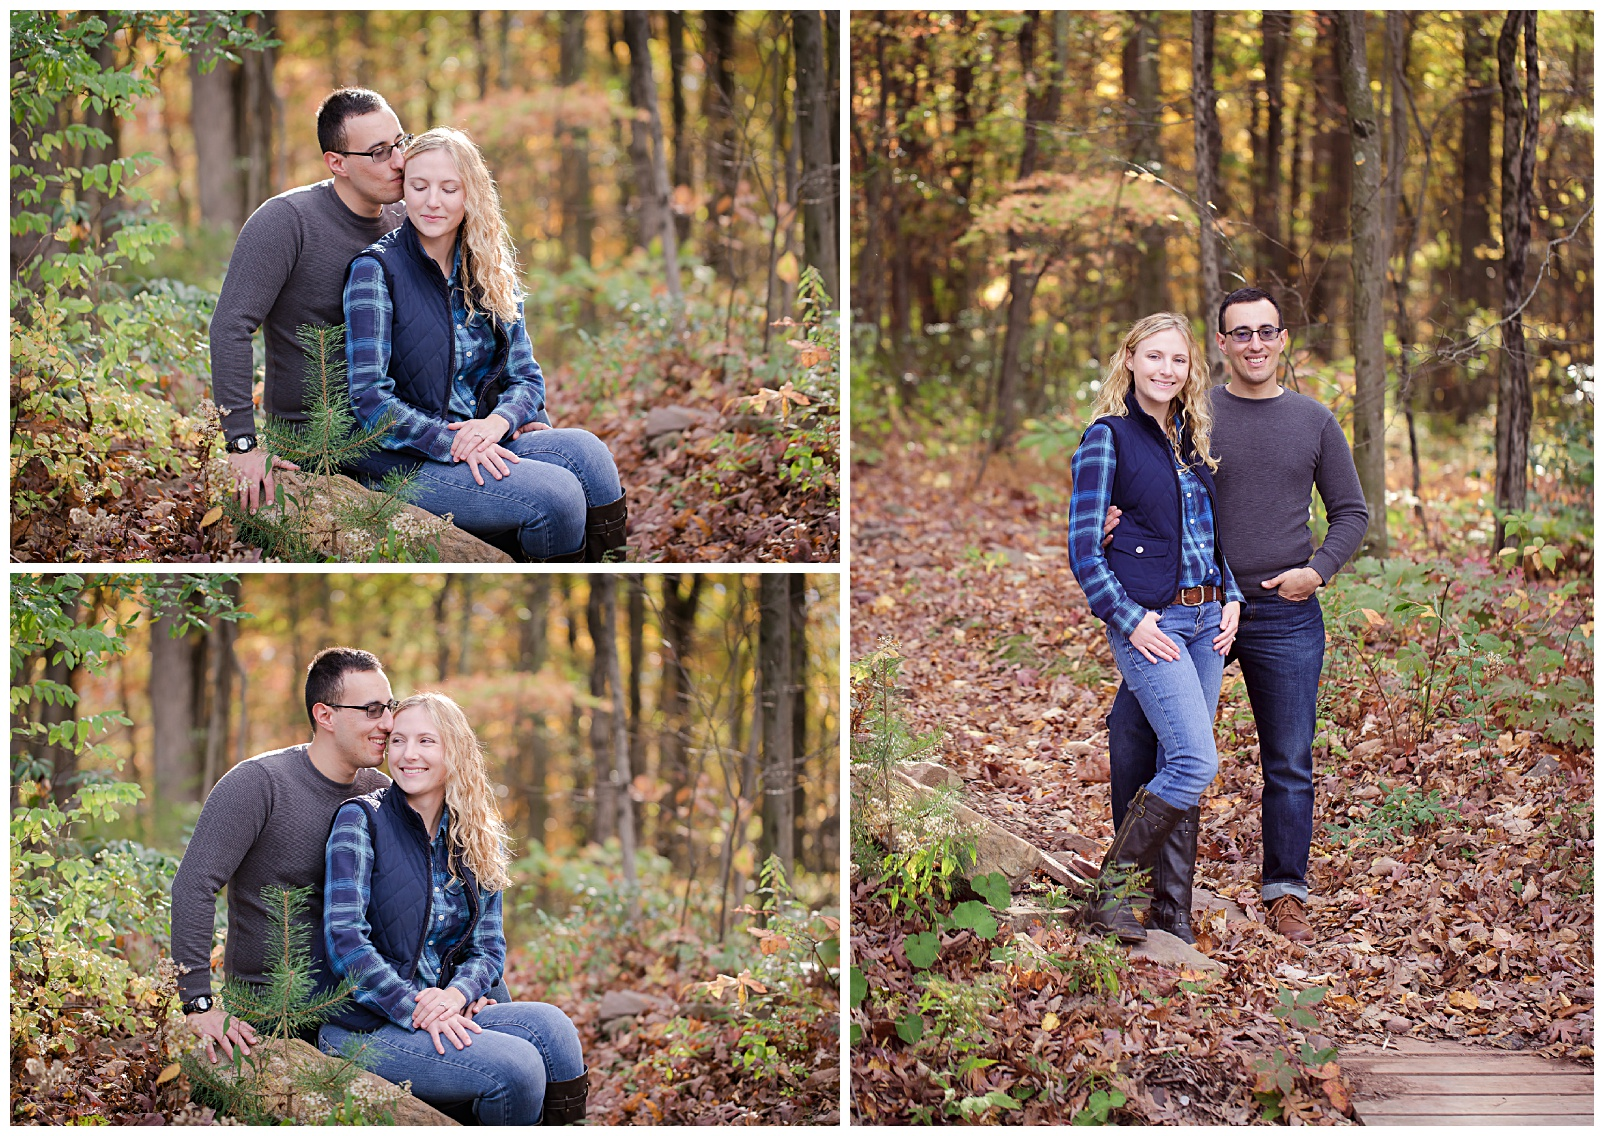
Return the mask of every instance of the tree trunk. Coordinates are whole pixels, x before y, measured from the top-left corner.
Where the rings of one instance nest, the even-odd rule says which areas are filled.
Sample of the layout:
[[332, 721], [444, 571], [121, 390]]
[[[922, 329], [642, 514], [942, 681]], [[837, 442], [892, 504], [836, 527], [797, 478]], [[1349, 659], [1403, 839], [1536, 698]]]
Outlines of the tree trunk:
[[761, 684], [763, 805], [760, 862], [777, 855], [784, 866], [787, 879], [792, 878], [794, 867], [794, 833], [793, 796], [795, 780], [791, 691], [791, 644], [789, 583], [786, 575], [768, 572], [760, 577], [759, 671]]
[[604, 704], [612, 661], [608, 654], [616, 650], [609, 615], [610, 577], [599, 575], [588, 577], [587, 624], [593, 647], [589, 686], [591, 698], [591, 720], [590, 743], [595, 773], [595, 804], [593, 824], [593, 840], [599, 844], [616, 835], [619, 809], [614, 771], [613, 736], [613, 718], [609, 708]]
[[1458, 258], [1457, 288], [1460, 300], [1484, 309], [1492, 305], [1494, 269], [1488, 253], [1492, 244], [1489, 208], [1492, 192], [1492, 142], [1494, 101], [1497, 95], [1492, 40], [1484, 25], [1485, 13], [1469, 12], [1461, 14], [1466, 91], [1462, 104], [1459, 180], [1461, 191], [1458, 221]]
[[[658, 744], [660, 774], [667, 786], [664, 798], [666, 815], [657, 832], [657, 852], [670, 858], [678, 871], [689, 865], [691, 843], [694, 833], [694, 816], [689, 812], [695, 792], [686, 755], [691, 708], [690, 677], [686, 661], [691, 656], [693, 631], [704, 574], [688, 575], [689, 589], [681, 591], [682, 578], [674, 573], [661, 576], [661, 637], [664, 649], [658, 704], [663, 724]], [[678, 836], [683, 826], [683, 842]]]
[[[109, 140], [105, 146], [86, 146], [84, 152], [82, 165], [87, 168], [109, 163], [120, 156], [120, 118], [107, 107], [96, 110], [92, 104], [84, 107], [84, 125], [105, 132]], [[90, 189], [84, 192], [92, 243], [98, 245], [109, 236], [108, 226], [115, 198], [97, 189]], [[93, 58], [102, 72], [109, 74], [117, 69], [116, 46], [114, 36], [109, 33], [93, 51]]]
[[[1042, 273], [1041, 267], [1026, 267], [1016, 260], [1010, 270], [1009, 304], [997, 392], [997, 424], [990, 443], [994, 453], [1009, 447], [1018, 430], [1025, 403], [1021, 359], [1030, 328], [1031, 304]], [[1055, 40], [1055, 57], [1045, 79], [1038, 77], [1034, 89], [1027, 90], [1023, 141], [1019, 177], [1021, 181], [1035, 174], [1042, 156], [1042, 126], [1055, 120], [1061, 103], [1062, 82], [1066, 60], [1056, 54], [1064, 45]], [[1040, 25], [1039, 13], [1027, 13], [1019, 38], [1022, 69], [1028, 75], [1035, 74], [1036, 38]], [[1023, 252], [1023, 240], [1011, 231], [1008, 242], [1011, 253]]]
[[193, 633], [174, 639], [170, 633], [178, 621], [165, 614], [150, 624], [150, 669], [149, 690], [153, 736], [154, 799], [160, 805], [199, 801], [200, 755], [198, 751], [197, 662], [201, 638]]
[[795, 54], [795, 113], [802, 163], [802, 176], [797, 190], [804, 224], [804, 261], [818, 271], [833, 302], [839, 297], [836, 211], [839, 178], [831, 157], [831, 137], [835, 132], [835, 122], [829, 116], [828, 79], [820, 19], [815, 11], [799, 11], [792, 14], [792, 31]]
[[735, 198], [739, 181], [735, 111], [735, 36], [736, 14], [732, 12], [709, 11], [704, 13], [705, 49], [704, 53], [703, 112], [707, 132], [706, 177], [710, 196], [705, 244], [707, 262], [723, 275], [733, 276], [733, 258], [729, 243]]
[[[673, 153], [672, 168], [672, 181], [676, 191], [683, 186], [688, 191], [694, 191], [693, 153], [686, 136], [687, 108], [684, 93], [684, 79], [686, 60], [684, 11], [667, 11], [667, 22], [670, 69], [672, 138]], [[675, 212], [676, 238], [682, 244], [689, 239], [691, 214], [687, 212]]]
[[1341, 254], [1338, 248], [1347, 236], [1353, 156], [1343, 100], [1343, 89], [1334, 48], [1336, 42], [1335, 17], [1330, 12], [1317, 15], [1318, 45], [1314, 55], [1310, 192], [1311, 196], [1312, 240], [1306, 263], [1309, 275], [1306, 299], [1310, 324], [1307, 342], [1322, 359], [1330, 360], [1340, 353], [1340, 329], [1335, 318], [1336, 280]]
[[450, 639], [446, 617], [446, 608], [456, 576], [447, 574], [444, 578], [439, 591], [435, 595], [433, 606], [436, 654], [436, 668], [437, 682], [444, 684], [449, 680], [451, 655], [450, 646]]
[[[1218, 173], [1221, 147], [1221, 133], [1216, 109], [1217, 93], [1214, 87], [1215, 12], [1193, 10], [1192, 15], [1192, 97], [1194, 109], [1194, 154], [1200, 241], [1201, 296], [1207, 321], [1212, 326], [1216, 325], [1216, 314], [1224, 295], [1221, 285], [1221, 251], [1216, 219], [1216, 205], [1219, 195]], [[1204, 341], [1211, 376], [1217, 380], [1223, 371], [1223, 363], [1215, 336], [1205, 334]]]
[[[519, 742], [522, 767], [519, 789], [525, 803], [525, 832], [529, 845], [544, 844], [546, 825], [549, 814], [547, 783], [550, 760], [550, 746], [544, 716], [535, 711], [522, 716], [523, 725]], [[526, 579], [525, 604], [530, 617], [522, 623], [519, 648], [519, 669], [527, 674], [537, 676], [546, 663], [548, 652], [548, 627], [551, 592], [551, 577], [547, 575], [528, 575]]]
[[501, 9], [498, 20], [497, 51], [498, 57], [497, 88], [504, 91], [512, 88], [513, 70], [511, 64], [511, 24], [512, 12]]
[[206, 225], [226, 228], [236, 234], [244, 221], [243, 172], [240, 167], [242, 140], [237, 133], [239, 118], [232, 64], [218, 57], [209, 71], [202, 71], [199, 53], [190, 56], [191, 94], [191, 123], [196, 157], [197, 199], [201, 222]]
[[660, 235], [667, 287], [671, 301], [678, 307], [682, 300], [678, 263], [677, 236], [670, 207], [670, 192], [661, 119], [649, 48], [649, 18], [646, 12], [632, 10], [624, 13], [624, 33], [630, 56], [630, 99], [636, 112], [630, 149], [635, 161], [646, 227], [644, 235], [648, 244], [652, 233]]
[[[201, 800], [205, 799], [212, 787], [227, 769], [228, 741], [233, 700], [233, 680], [241, 668], [234, 649], [239, 627], [234, 621], [213, 617], [207, 637], [207, 724], [201, 782]], [[237, 579], [224, 585], [224, 589], [238, 607], [241, 584]]]
[[477, 94], [478, 99], [483, 100], [489, 95], [489, 60], [483, 22], [483, 13], [477, 9], [469, 12], [470, 36], [473, 42], [476, 68]]
[[1261, 18], [1262, 51], [1265, 73], [1266, 119], [1262, 145], [1255, 171], [1253, 209], [1258, 248], [1257, 263], [1261, 286], [1273, 284], [1283, 292], [1288, 284], [1290, 256], [1281, 232], [1281, 168], [1283, 149], [1284, 107], [1283, 73], [1292, 21], [1291, 13], [1265, 11]]
[[[588, 155], [588, 130], [580, 126], [570, 125], [559, 118], [557, 132], [561, 141], [560, 176], [562, 187], [562, 244], [568, 259], [578, 257], [588, 266], [592, 263], [594, 215]], [[564, 11], [561, 15], [561, 28], [559, 42], [559, 85], [566, 90], [583, 79], [585, 61], [584, 40], [586, 14], [582, 11]]]
[[[278, 191], [274, 174], [274, 143], [275, 123], [283, 117], [274, 83], [275, 48], [242, 52], [236, 75], [238, 120], [236, 130], [241, 142], [241, 155], [244, 164], [241, 189], [244, 195], [240, 214], [242, 221], [262, 203]], [[256, 20], [256, 30], [267, 39], [275, 35], [275, 12], [264, 10]]]
[[1353, 326], [1355, 385], [1353, 420], [1353, 454], [1370, 515], [1363, 548], [1366, 555], [1387, 556], [1385, 422], [1385, 299], [1388, 235], [1384, 230], [1384, 207], [1381, 190], [1382, 132], [1372, 97], [1366, 52], [1365, 14], [1361, 11], [1342, 11], [1337, 14], [1338, 59], [1354, 156], [1354, 184], [1350, 202], [1352, 238]]
[[[1131, 164], [1153, 170], [1161, 161], [1160, 125], [1159, 28], [1157, 12], [1136, 12], [1122, 52], [1122, 82], [1126, 111], [1125, 147]], [[1167, 270], [1164, 226], [1156, 223], [1138, 233], [1131, 280], [1130, 307], [1132, 319], [1168, 308], [1166, 293]]]
[[[1530, 242], [1540, 91], [1536, 12], [1511, 12], [1506, 16], [1497, 44], [1498, 69], [1503, 111], [1502, 227], [1503, 258], [1502, 337], [1498, 376], [1498, 402], [1496, 422], [1495, 552], [1504, 546], [1503, 514], [1526, 509], [1526, 469], [1529, 453], [1532, 409], [1528, 360], [1521, 307], [1525, 298], [1526, 262]], [[1525, 36], [1525, 100], [1523, 106], [1520, 75], [1516, 63], [1517, 40]]]
[[789, 574], [790, 686], [792, 694], [792, 747], [795, 754], [795, 785], [792, 805], [794, 824], [793, 847], [795, 858], [805, 868], [818, 869], [818, 834], [808, 832], [806, 799], [807, 707], [808, 644], [807, 639], [808, 599], [808, 578], [801, 573]]
[[647, 773], [647, 744], [643, 728], [641, 682], [644, 660], [645, 599], [643, 577], [639, 574], [630, 574], [626, 578], [628, 584], [627, 605], [630, 664], [627, 678], [629, 761], [632, 780]]
[[[628, 731], [625, 710], [626, 695], [616, 637], [617, 608], [616, 575], [593, 576], [593, 594], [599, 592], [603, 617], [602, 633], [605, 639], [605, 651], [598, 645], [598, 654], [606, 654], [610, 704], [611, 730], [613, 745], [613, 762], [611, 773], [617, 810], [616, 827], [620, 840], [623, 875], [632, 910], [638, 908], [639, 894], [636, 873], [635, 821], [632, 796]], [[598, 766], [598, 781], [602, 773]]]

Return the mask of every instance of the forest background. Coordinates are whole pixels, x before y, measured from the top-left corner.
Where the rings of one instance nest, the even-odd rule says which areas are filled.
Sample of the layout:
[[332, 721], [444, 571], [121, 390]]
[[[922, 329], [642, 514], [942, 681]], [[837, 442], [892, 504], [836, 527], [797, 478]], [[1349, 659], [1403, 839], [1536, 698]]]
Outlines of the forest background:
[[839, 611], [835, 576], [258, 574], [235, 577], [12, 577], [12, 1118], [33, 1121], [182, 1114], [188, 1086], [157, 1081], [182, 1040], [167, 958], [170, 880], [209, 787], [240, 759], [307, 739], [301, 684], [310, 656], [328, 644], [357, 645], [380, 656], [397, 696], [436, 688], [460, 701], [486, 748], [502, 814], [514, 838], [514, 885], [507, 899], [508, 983], [517, 998], [555, 1001], [580, 1024], [593, 1074], [592, 1119], [818, 1121], [838, 1108]]
[[641, 560], [834, 560], [838, 540], [839, 358], [832, 310], [837, 292], [839, 13], [267, 12], [18, 13], [12, 21], [12, 517], [15, 554], [30, 561], [251, 558], [227, 523], [200, 523], [223, 492], [213, 482], [206, 327], [235, 234], [267, 196], [328, 177], [312, 130], [316, 105], [338, 84], [370, 85], [386, 96], [409, 132], [447, 123], [469, 131], [487, 155], [525, 271], [527, 321], [557, 421], [594, 430], [612, 447], [631, 495], [632, 545]]
[[[851, 23], [853, 526], [852, 1072], [854, 1117], [864, 1122], [1182, 1123], [1341, 1122], [1355, 1115], [1341, 1053], [1399, 1036], [1591, 1060], [1593, 1035], [1594, 229], [1593, 14], [1584, 12], [1025, 12], [858, 12]], [[1069, 465], [1108, 359], [1131, 320], [1161, 308], [1189, 313], [1211, 357], [1219, 297], [1245, 283], [1270, 290], [1292, 335], [1284, 384], [1329, 405], [1348, 434], [1372, 518], [1360, 556], [1321, 592], [1328, 642], [1317, 717], [1311, 944], [1289, 944], [1270, 929], [1258, 893], [1261, 783], [1253, 718], [1236, 669], [1228, 667], [1216, 729], [1222, 772], [1203, 800], [1198, 885], [1236, 908], [1199, 917], [1200, 943], [1219, 976], [1089, 943], [1052, 911], [1072, 905], [1072, 890], [1038, 876], [1015, 890], [955, 878], [976, 837], [954, 820], [956, 803], [1090, 875], [1110, 840], [1104, 720], [1118, 683], [1113, 657], [1064, 560]], [[889, 771], [907, 757], [945, 764], [962, 794], [900, 794]]]

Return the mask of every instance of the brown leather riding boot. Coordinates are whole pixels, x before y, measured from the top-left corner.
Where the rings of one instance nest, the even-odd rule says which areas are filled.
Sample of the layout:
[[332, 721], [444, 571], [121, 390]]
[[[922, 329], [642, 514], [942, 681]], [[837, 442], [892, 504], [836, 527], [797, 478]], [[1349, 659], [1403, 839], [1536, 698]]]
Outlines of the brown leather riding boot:
[[579, 1076], [565, 1081], [547, 1083], [541, 1125], [563, 1125], [577, 1123], [585, 1119], [589, 1086], [588, 1070]]

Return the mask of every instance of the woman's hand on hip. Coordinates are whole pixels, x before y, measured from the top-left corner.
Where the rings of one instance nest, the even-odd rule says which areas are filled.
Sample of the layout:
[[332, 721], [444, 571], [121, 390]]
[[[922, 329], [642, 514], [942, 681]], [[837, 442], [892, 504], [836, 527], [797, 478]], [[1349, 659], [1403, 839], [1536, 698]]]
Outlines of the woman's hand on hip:
[[1213, 641], [1214, 651], [1227, 656], [1237, 634], [1240, 618], [1240, 601], [1231, 601], [1223, 604], [1221, 610], [1220, 633]]
[[1180, 659], [1180, 647], [1159, 629], [1159, 612], [1149, 610], [1129, 637], [1130, 642], [1151, 664]]
[[460, 1050], [472, 1044], [471, 1034], [482, 1033], [482, 1028], [470, 1018], [461, 1014], [455, 1014], [444, 1018], [438, 1019], [423, 1027], [431, 1037], [438, 1054], [444, 1055], [445, 1051], [443, 1039], [449, 1040], [455, 1049]]
[[511, 425], [503, 416], [493, 413], [485, 417], [447, 424], [447, 428], [454, 432], [451, 449], [451, 454], [454, 461], [468, 460], [472, 454], [481, 452], [498, 443], [511, 430]]
[[414, 1028], [424, 1028], [432, 1021], [461, 1014], [467, 1002], [466, 996], [459, 988], [451, 987], [444, 989], [431, 987], [416, 993], [415, 998], [416, 1004], [412, 1018]]

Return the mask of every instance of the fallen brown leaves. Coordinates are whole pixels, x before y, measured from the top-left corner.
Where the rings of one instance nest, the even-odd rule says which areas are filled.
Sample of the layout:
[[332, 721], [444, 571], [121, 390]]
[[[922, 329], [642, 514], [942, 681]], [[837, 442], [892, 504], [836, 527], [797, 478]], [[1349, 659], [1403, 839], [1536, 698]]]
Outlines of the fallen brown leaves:
[[[827, 490], [800, 491], [780, 475], [789, 444], [777, 414], [743, 411], [744, 399], [762, 391], [749, 377], [737, 381], [732, 377], [737, 368], [720, 366], [720, 356], [702, 358], [677, 349], [652, 358], [654, 381], [632, 382], [626, 370], [610, 393], [610, 404], [602, 411], [559, 422], [592, 430], [608, 444], [629, 498], [631, 560], [695, 563], [828, 562], [839, 558], [838, 476], [829, 474]], [[669, 405], [690, 411], [686, 428], [647, 439], [648, 414], [653, 407]]]
[[[1221, 774], [1204, 799], [1198, 885], [1235, 900], [1248, 918], [1229, 923], [1221, 911], [1200, 927], [1200, 948], [1228, 969], [1204, 993], [1171, 1002], [1161, 1021], [1151, 1017], [1174, 974], [1135, 963], [1116, 1000], [1074, 999], [1050, 979], [1001, 1015], [988, 1084], [1034, 1083], [1021, 1054], [1039, 1054], [1064, 1071], [1104, 1069], [1128, 1098], [1121, 1120], [1237, 1124], [1257, 1117], [1254, 1059], [1287, 1043], [1287, 1028], [1270, 1014], [1278, 989], [1326, 986], [1316, 1047], [1378, 1041], [1398, 1031], [1591, 1060], [1593, 1005], [1591, 752], [1563, 752], [1522, 732], [1481, 750], [1445, 724], [1397, 769], [1438, 791], [1461, 818], [1416, 831], [1339, 847], [1326, 824], [1345, 824], [1405, 777], [1395, 770], [1391, 742], [1360, 749], [1378, 730], [1373, 714], [1337, 726], [1347, 757], [1317, 751], [1311, 917], [1319, 939], [1292, 945], [1268, 929], [1258, 895], [1260, 775], [1251, 717], [1235, 668], [1227, 673], [1218, 728]], [[1068, 569], [1063, 519], [1021, 486], [1051, 479], [1041, 471], [994, 465], [972, 492], [973, 463], [934, 455], [923, 446], [897, 444], [897, 458], [856, 470], [851, 626], [857, 658], [888, 636], [901, 643], [900, 712], [913, 733], [941, 730], [942, 741], [931, 757], [964, 776], [967, 804], [1047, 851], [1101, 852], [1111, 837], [1105, 774], [1090, 752], [1106, 752], [1103, 721], [1119, 679], [1098, 623]], [[931, 1086], [898, 1040], [875, 1035], [853, 1050], [856, 1118], [891, 1123], [930, 1103]], [[909, 988], [910, 968], [893, 957], [903, 931], [861, 885], [853, 892], [853, 963], [865, 967], [871, 987]], [[1287, 1104], [1305, 1122], [1343, 1122], [1342, 1081], [1303, 1071]], [[1066, 1122], [1086, 1101], [1035, 1096], [1008, 1120]], [[946, 951], [936, 968], [968, 978], [993, 966], [983, 954], [950, 964]]]

